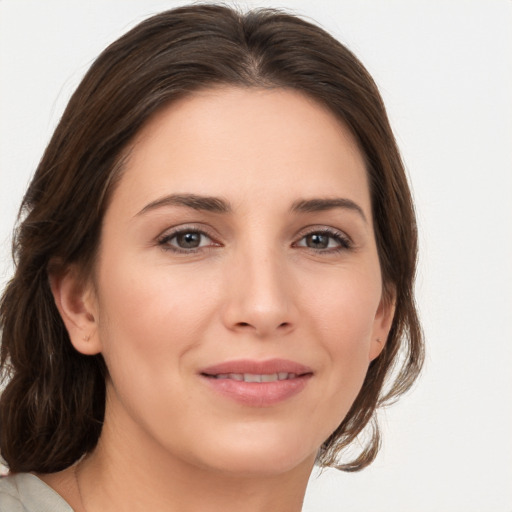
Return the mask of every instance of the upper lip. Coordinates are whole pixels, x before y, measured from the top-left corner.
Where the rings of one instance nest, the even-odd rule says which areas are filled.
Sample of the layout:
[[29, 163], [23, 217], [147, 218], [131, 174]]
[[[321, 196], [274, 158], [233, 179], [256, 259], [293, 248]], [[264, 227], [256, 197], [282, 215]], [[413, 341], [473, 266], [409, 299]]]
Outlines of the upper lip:
[[313, 373], [313, 370], [309, 367], [293, 361], [284, 359], [278, 359], [276, 358], [262, 361], [243, 359], [227, 361], [204, 368], [200, 370], [200, 374], [207, 375], [232, 374], [263, 374], [286, 373], [301, 375]]

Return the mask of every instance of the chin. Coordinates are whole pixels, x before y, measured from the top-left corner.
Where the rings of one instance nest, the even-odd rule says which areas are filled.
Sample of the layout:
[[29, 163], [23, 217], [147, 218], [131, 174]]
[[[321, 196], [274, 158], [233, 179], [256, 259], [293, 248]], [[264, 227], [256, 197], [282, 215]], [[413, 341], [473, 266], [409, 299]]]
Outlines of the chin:
[[210, 463], [206, 464], [211, 468], [215, 467], [218, 471], [234, 473], [238, 476], [257, 477], [270, 477], [294, 471], [301, 467], [308, 468], [308, 473], [313, 467], [319, 447], [313, 446], [308, 450], [303, 439], [298, 439], [294, 442], [285, 436], [280, 436], [276, 439], [272, 439], [262, 433], [261, 435], [255, 435], [253, 439], [247, 438], [235, 440], [231, 439], [223, 445], [221, 450], [214, 449], [209, 455]]

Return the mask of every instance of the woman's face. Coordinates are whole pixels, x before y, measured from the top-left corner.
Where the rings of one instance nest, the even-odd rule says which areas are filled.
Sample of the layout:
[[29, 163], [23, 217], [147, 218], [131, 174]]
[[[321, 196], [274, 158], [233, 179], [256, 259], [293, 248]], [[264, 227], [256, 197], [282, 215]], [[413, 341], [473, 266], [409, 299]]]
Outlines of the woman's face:
[[360, 390], [370, 361], [380, 353], [393, 313], [383, 305], [380, 270], [373, 230], [369, 191], [363, 158], [350, 132], [320, 105], [298, 93], [286, 90], [224, 88], [197, 93], [166, 108], [148, 123], [138, 135], [105, 216], [95, 276], [94, 298], [88, 305], [94, 326], [92, 338], [86, 342], [102, 352], [108, 368], [106, 425], [132, 447], [199, 467], [250, 473], [281, 473], [303, 464], [311, 465], [319, 446], [341, 422]]

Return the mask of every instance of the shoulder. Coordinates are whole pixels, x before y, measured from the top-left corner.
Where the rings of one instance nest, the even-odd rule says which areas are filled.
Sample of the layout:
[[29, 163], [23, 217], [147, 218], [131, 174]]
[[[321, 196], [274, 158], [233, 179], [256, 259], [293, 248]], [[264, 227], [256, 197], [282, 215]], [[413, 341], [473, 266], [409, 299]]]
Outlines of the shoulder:
[[13, 476], [0, 477], [0, 510], [7, 512], [22, 512], [26, 510], [23, 506], [20, 496], [20, 491], [17, 484], [17, 475]]
[[52, 489], [36, 476], [28, 473], [19, 473], [0, 478], [0, 512], [73, 512], [70, 506]]

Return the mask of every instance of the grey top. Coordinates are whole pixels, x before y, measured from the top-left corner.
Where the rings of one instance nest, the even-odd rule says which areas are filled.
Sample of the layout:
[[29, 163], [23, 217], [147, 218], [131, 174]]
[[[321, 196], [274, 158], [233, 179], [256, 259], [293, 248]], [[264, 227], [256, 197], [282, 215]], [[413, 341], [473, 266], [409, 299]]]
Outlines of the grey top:
[[0, 478], [0, 512], [73, 512], [73, 509], [65, 502], [61, 496], [37, 477], [29, 473], [20, 473]]

